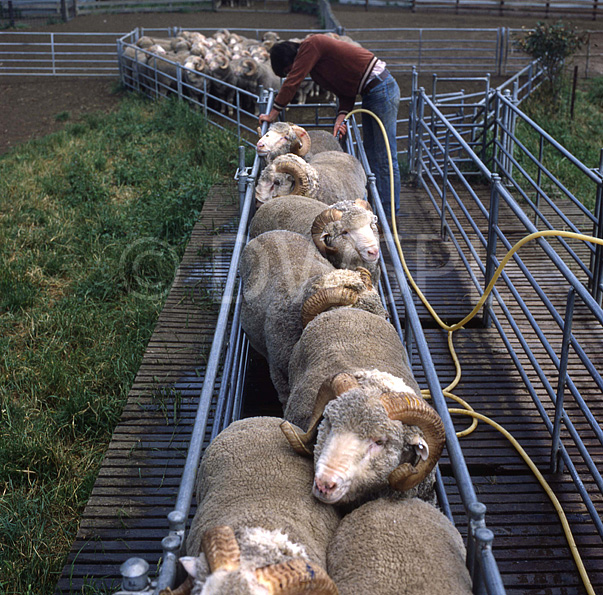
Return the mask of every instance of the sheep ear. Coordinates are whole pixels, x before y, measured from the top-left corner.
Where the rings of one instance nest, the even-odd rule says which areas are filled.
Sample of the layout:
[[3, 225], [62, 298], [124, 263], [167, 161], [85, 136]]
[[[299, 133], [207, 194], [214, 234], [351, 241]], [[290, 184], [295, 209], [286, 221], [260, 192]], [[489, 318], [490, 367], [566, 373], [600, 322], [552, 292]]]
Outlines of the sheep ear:
[[415, 435], [410, 442], [414, 447], [415, 453], [420, 459], [424, 461], [428, 459], [429, 453], [429, 448], [428, 444], [421, 435]]
[[197, 571], [196, 558], [189, 556], [178, 558], [183, 567], [189, 575], [193, 577], [193, 578], [197, 578]]

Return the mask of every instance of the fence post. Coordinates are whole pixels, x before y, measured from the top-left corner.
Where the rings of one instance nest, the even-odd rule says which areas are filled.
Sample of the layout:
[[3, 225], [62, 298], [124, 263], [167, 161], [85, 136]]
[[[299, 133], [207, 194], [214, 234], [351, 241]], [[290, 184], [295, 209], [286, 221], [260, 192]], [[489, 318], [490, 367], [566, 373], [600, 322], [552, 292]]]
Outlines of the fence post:
[[468, 506], [469, 521], [468, 525], [467, 552], [466, 563], [473, 582], [473, 593], [477, 595], [481, 595], [485, 593], [485, 589], [478, 556], [478, 549], [476, 533], [481, 529], [485, 529], [485, 522], [486, 506], [482, 503], [477, 501], [472, 503]]
[[441, 215], [441, 236], [444, 241], [447, 236], [446, 230], [447, 228], [446, 221], [447, 199], [447, 183], [449, 163], [450, 130], [449, 128], [446, 129], [445, 144], [445, 148], [443, 164], [442, 198]]
[[417, 111], [416, 134], [416, 163], [415, 170], [418, 178], [420, 178], [422, 174], [422, 162], [421, 164], [422, 156], [422, 129], [424, 121], [424, 101], [423, 97], [424, 89], [422, 86], [419, 90], [419, 94], [417, 100]]
[[567, 297], [565, 318], [563, 330], [563, 336], [559, 367], [559, 372], [557, 394], [555, 405], [554, 428], [553, 426], [552, 441], [550, 463], [550, 471], [553, 473], [561, 473], [563, 470], [563, 461], [560, 456], [560, 437], [561, 421], [563, 410], [565, 386], [567, 381], [567, 370], [569, 346], [571, 336], [575, 299], [575, 288], [571, 286]]
[[[603, 272], [603, 246], [596, 244], [593, 254], [591, 251], [590, 268], [592, 277], [590, 289], [592, 295], [600, 306], [602, 302], [603, 294], [601, 287]], [[600, 150], [600, 157], [599, 170], [600, 180], [597, 186], [595, 208], [594, 213], [595, 217], [595, 221], [593, 225], [593, 236], [603, 239], [603, 149]]]
[[415, 158], [416, 126], [417, 92], [417, 83], [418, 75], [415, 65], [412, 69], [411, 88], [411, 98], [409, 102], [409, 112], [408, 135], [408, 160], [411, 173], [415, 173]]
[[13, 4], [12, 0], [8, 0], [8, 15], [10, 27], [15, 27], [15, 16]]
[[67, 22], [68, 21], [67, 0], [60, 0], [60, 8], [61, 18], [63, 22]]
[[[492, 174], [490, 194], [490, 204], [488, 222], [488, 231], [486, 261], [486, 266], [484, 284], [484, 291], [491, 281], [496, 268], [497, 229], [498, 225], [499, 205], [499, 191], [498, 187], [501, 182], [499, 174]], [[484, 306], [483, 325], [487, 328], [491, 325], [492, 319], [491, 313], [492, 309], [493, 294], [491, 291], [486, 299]]]

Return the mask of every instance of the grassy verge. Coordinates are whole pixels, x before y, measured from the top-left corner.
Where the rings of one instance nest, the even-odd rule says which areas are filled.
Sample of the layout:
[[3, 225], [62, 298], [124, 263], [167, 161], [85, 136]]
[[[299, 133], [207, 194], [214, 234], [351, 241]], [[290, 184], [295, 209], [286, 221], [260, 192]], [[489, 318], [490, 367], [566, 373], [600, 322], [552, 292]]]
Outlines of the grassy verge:
[[115, 114], [87, 116], [82, 123], [68, 125], [65, 131], [26, 145], [0, 159], [0, 593], [22, 595], [52, 593], [108, 443], [192, 229], [211, 185], [233, 172], [236, 165], [236, 139], [204, 123], [203, 117], [176, 101], [152, 103], [128, 96]]
[[[572, 114], [571, 105], [571, 87], [568, 80], [564, 83], [561, 100], [554, 102], [544, 88], [538, 90], [521, 106], [525, 113], [544, 129], [573, 155], [589, 168], [598, 169], [603, 141], [603, 77], [585, 82], [582, 89], [577, 89]], [[596, 192], [596, 185], [581, 172], [567, 159], [548, 146], [544, 152], [542, 162], [585, 206], [592, 210], [595, 204]], [[521, 141], [535, 156], [539, 156], [539, 136], [528, 126], [519, 121], [517, 135]], [[520, 155], [519, 162], [535, 180], [537, 168], [526, 158]], [[554, 184], [543, 177], [543, 185], [551, 197], [561, 196], [561, 192]]]

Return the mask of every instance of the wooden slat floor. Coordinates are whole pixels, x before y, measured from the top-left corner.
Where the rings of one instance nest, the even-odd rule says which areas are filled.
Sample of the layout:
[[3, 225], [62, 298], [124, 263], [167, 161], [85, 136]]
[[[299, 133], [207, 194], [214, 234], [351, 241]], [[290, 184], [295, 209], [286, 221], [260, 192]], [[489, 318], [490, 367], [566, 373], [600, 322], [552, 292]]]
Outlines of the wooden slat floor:
[[[86, 584], [113, 590], [119, 585], [119, 565], [132, 556], [144, 557], [154, 567], [161, 555], [161, 540], [168, 530], [166, 517], [173, 507], [195, 412], [195, 399], [203, 384], [205, 358], [213, 337], [220, 284], [227, 272], [237, 210], [233, 200], [235, 185], [214, 187], [196, 226], [172, 290], [153, 335], [107, 454], [57, 589], [57, 593], [80, 593]], [[497, 431], [481, 422], [476, 431], [460, 441], [479, 497], [488, 507], [487, 524], [495, 533], [494, 551], [508, 594], [578, 595], [585, 593], [552, 504], [517, 453]], [[477, 410], [495, 419], [513, 433], [540, 467], [567, 512], [579, 550], [596, 592], [603, 592], [603, 546], [568, 476], [548, 474], [550, 438], [496, 329], [473, 324], [455, 334], [455, 346], [464, 371], [461, 382], [454, 392]], [[449, 244], [439, 238], [439, 223], [424, 192], [406, 186], [400, 199], [404, 215], [397, 220], [403, 247], [412, 272], [437, 312], [452, 323], [467, 314], [479, 296]], [[443, 330], [437, 328], [422, 305], [417, 305], [442, 387], [455, 377]], [[254, 374], [249, 392], [255, 394], [244, 407], [244, 415], [279, 415], [272, 401], [257, 404], [272, 394], [263, 360], [253, 362]], [[455, 520], [463, 535], [466, 531], [465, 518], [446, 454], [441, 465]], [[590, 329], [587, 320], [576, 320], [574, 333], [592, 333], [592, 352], [600, 365], [601, 329]], [[585, 389], [597, 420], [603, 419], [601, 395]], [[540, 276], [555, 290], [560, 283], [545, 265]], [[500, 222], [521, 235], [516, 223], [505, 213]], [[535, 270], [540, 266], [541, 255], [536, 249], [529, 259]], [[587, 437], [600, 466], [603, 450]], [[468, 426], [468, 418], [454, 417], [458, 430]], [[419, 364], [414, 371], [421, 386], [427, 386]], [[546, 373], [556, 387], [556, 372], [550, 364]], [[542, 309], [526, 289], [528, 302], [538, 311]], [[531, 336], [530, 343], [541, 356], [543, 351]], [[593, 482], [585, 476], [585, 486], [594, 493]], [[594, 498], [599, 512], [603, 512], [601, 496]], [[566, 301], [562, 290], [554, 292], [557, 300]], [[577, 427], [587, 435], [585, 424], [576, 422]], [[567, 410], [576, 410], [570, 399]]]

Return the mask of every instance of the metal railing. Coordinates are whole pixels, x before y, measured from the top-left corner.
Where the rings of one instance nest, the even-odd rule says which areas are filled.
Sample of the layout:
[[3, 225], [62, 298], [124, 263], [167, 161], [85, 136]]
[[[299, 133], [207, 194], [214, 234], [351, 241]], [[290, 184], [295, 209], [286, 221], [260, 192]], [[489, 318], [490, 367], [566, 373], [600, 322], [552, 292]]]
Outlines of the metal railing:
[[[545, 229], [562, 228], [602, 238], [600, 201], [603, 170], [594, 171], [583, 165], [545, 132], [527, 118], [506, 93], [495, 92], [494, 156], [486, 163], [424, 90], [419, 89], [416, 96], [415, 164], [417, 177], [440, 217], [443, 233], [456, 247], [472, 284], [481, 296], [500, 262], [499, 249], [509, 250], [520, 237]], [[484, 308], [484, 322], [496, 327], [550, 436], [551, 471], [558, 472], [565, 466], [598, 534], [603, 538], [603, 524], [593, 502], [601, 500], [603, 480], [586, 444], [603, 445], [603, 430], [591, 409], [603, 390], [603, 380], [592, 360], [598, 356], [603, 338], [603, 311], [601, 307], [601, 258], [599, 249], [583, 240], [547, 239], [540, 237], [529, 249], [530, 263], [517, 252], [502, 274]], [[542, 163], [546, 149], [554, 151], [592, 183], [597, 197], [597, 206], [594, 213], [584, 207]], [[513, 119], [521, 121], [539, 134], [535, 156], [516, 136]], [[476, 189], [475, 174], [486, 186], [489, 198], [484, 199]], [[551, 367], [558, 372], [557, 386], [551, 379]], [[504, 212], [505, 224], [499, 224], [499, 215]], [[550, 418], [551, 407], [554, 412], [554, 422]], [[527, 162], [535, 169], [528, 172]]]
[[119, 74], [115, 42], [120, 33], [84, 33], [52, 32], [17, 32], [9, 31], [0, 33], [0, 75], [19, 76], [108, 76], [115, 77]]
[[[549, 134], [519, 109], [516, 95], [507, 90], [503, 93], [497, 92], [492, 99], [493, 110], [497, 114], [491, 126], [493, 148], [488, 164], [490, 170], [499, 174], [508, 191], [522, 200], [530, 213], [535, 229], [562, 229], [603, 238], [603, 223], [601, 213], [601, 205], [603, 186], [603, 149], [597, 168], [589, 168], [568, 151]], [[603, 280], [600, 275], [603, 265], [602, 246], [564, 239], [559, 239], [560, 245], [569, 257], [568, 264], [581, 283], [586, 284], [600, 306], [603, 294]], [[551, 165], [561, 160], [567, 165], [563, 180], [551, 171]], [[522, 128], [521, 140], [517, 136]]]
[[530, 59], [523, 53], [514, 48], [511, 35], [516, 31], [505, 27], [493, 28], [379, 28], [379, 36], [375, 37], [376, 29], [352, 28], [345, 29], [345, 33], [387, 62], [389, 70], [393, 73], [408, 72], [414, 68], [419, 72], [465, 75], [475, 73], [481, 75], [486, 72], [499, 76], [504, 76], [522, 69]]

